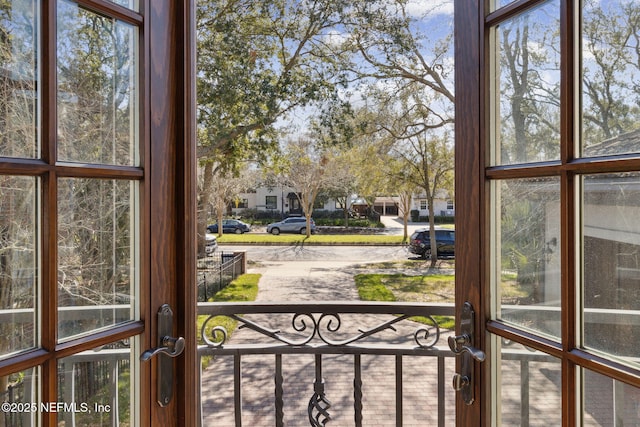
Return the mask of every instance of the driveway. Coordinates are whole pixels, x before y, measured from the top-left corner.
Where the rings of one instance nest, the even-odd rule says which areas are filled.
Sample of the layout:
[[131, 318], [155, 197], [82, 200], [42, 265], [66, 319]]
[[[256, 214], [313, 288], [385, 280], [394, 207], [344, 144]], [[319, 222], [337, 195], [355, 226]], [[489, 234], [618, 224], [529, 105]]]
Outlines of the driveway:
[[[401, 218], [397, 216], [381, 216], [379, 221], [385, 224], [386, 234], [395, 235], [403, 235], [403, 222]], [[408, 222], [408, 236], [410, 236], [416, 229], [426, 228], [430, 225], [427, 223], [418, 223]]]

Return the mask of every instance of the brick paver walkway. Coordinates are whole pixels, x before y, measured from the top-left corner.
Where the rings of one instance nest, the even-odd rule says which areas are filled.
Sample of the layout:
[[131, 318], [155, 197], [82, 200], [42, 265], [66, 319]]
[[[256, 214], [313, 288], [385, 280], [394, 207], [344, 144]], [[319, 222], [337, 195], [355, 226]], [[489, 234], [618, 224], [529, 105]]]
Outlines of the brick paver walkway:
[[[256, 270], [263, 274], [259, 285], [258, 302], [358, 300], [350, 262], [322, 261], [288, 261], [284, 262], [267, 262]], [[437, 357], [405, 357], [403, 365], [403, 414], [405, 426], [421, 426], [437, 425]], [[395, 426], [395, 360], [393, 356], [366, 356], [362, 356], [363, 395], [363, 425], [368, 426]], [[274, 391], [274, 356], [243, 356], [243, 371], [243, 426], [275, 426]], [[203, 426], [234, 426], [233, 391], [233, 357], [219, 357], [203, 372], [202, 385]], [[283, 355], [284, 381], [285, 426], [308, 426], [307, 405], [313, 393], [314, 371], [314, 358], [310, 355]], [[323, 373], [326, 395], [331, 402], [330, 412], [332, 419], [328, 426], [354, 426], [353, 393], [353, 355], [331, 355], [323, 357]], [[450, 387], [446, 387], [447, 426], [453, 424], [455, 395]], [[250, 342], [255, 336], [254, 332], [244, 329], [235, 332], [232, 338], [233, 342]], [[361, 316], [357, 320], [361, 328], [363, 324], [380, 324], [380, 319]], [[445, 378], [452, 378], [454, 361], [447, 358]], [[413, 333], [401, 328], [393, 334]], [[348, 328], [346, 319], [343, 329], [355, 331], [357, 327]]]

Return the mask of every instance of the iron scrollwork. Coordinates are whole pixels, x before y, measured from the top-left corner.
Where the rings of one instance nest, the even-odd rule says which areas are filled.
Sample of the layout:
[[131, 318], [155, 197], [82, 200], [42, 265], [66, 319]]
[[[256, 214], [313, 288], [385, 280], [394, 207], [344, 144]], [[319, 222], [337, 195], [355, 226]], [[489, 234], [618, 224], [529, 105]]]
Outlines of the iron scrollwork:
[[[294, 313], [291, 322], [291, 328], [298, 333], [302, 333], [301, 337], [292, 338], [280, 330], [261, 325], [257, 322], [235, 314], [228, 316], [239, 323], [239, 328], [246, 328], [290, 346], [304, 346], [308, 344], [316, 337], [323, 343], [330, 346], [345, 346], [372, 336], [386, 330], [396, 331], [395, 325], [404, 320], [409, 319], [410, 315], [399, 315], [368, 329], [358, 329], [358, 333], [341, 339], [331, 338], [339, 333], [343, 324], [340, 314], [333, 312], [316, 314], [308, 313]], [[413, 339], [418, 348], [427, 349], [434, 347], [440, 339], [440, 326], [432, 316], [424, 316], [431, 324], [422, 324], [413, 332]], [[223, 348], [228, 338], [228, 333], [224, 327], [216, 326], [212, 328], [209, 337], [206, 332], [206, 327], [215, 316], [211, 315], [207, 318], [201, 329], [201, 336], [205, 344], [210, 348]]]
[[326, 398], [324, 390], [324, 380], [317, 380], [314, 384], [314, 393], [309, 402], [308, 411], [309, 420], [312, 427], [324, 427], [331, 419], [330, 415], [328, 411], [330, 409], [331, 405], [330, 401]]

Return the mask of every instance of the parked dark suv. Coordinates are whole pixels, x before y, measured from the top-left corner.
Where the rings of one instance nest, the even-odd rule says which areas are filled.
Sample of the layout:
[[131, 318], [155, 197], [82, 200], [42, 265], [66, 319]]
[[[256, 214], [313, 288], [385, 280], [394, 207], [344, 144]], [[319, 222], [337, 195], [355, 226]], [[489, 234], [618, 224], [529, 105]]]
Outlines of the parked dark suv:
[[[416, 230], [410, 237], [409, 250], [411, 253], [419, 255], [426, 259], [431, 258], [431, 250], [429, 228]], [[437, 251], [438, 257], [454, 257], [455, 235], [455, 231], [450, 229], [435, 228], [436, 237]]]

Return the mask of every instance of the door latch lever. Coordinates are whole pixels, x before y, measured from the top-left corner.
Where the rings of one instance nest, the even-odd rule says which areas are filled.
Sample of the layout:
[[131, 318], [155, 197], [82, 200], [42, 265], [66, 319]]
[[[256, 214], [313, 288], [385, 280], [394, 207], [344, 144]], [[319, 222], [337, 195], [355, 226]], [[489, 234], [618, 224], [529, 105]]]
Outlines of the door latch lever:
[[181, 337], [176, 338], [172, 336], [174, 324], [173, 319], [173, 312], [171, 308], [168, 304], [163, 304], [160, 308], [157, 314], [157, 331], [159, 338], [158, 347], [152, 348], [145, 351], [140, 355], [140, 361], [147, 362], [155, 356], [159, 356], [156, 367], [157, 383], [157, 401], [160, 406], [164, 407], [168, 405], [172, 399], [174, 388], [174, 361], [171, 359], [180, 355], [185, 350], [185, 339]]
[[176, 338], [168, 336], [164, 336], [161, 340], [162, 345], [163, 346], [147, 350], [139, 357], [142, 362], [147, 362], [153, 357], [159, 354], [163, 354], [173, 358], [179, 356], [184, 350], [185, 345], [185, 341], [183, 337]]
[[485, 352], [473, 346], [475, 315], [472, 305], [468, 302], [465, 302], [460, 318], [460, 335], [452, 336], [448, 336], [448, 343], [450, 348], [453, 353], [461, 357], [461, 361], [458, 365], [459, 373], [455, 373], [453, 377], [453, 388], [461, 393], [462, 398], [466, 405], [470, 405], [475, 401], [474, 391], [474, 361], [479, 362], [483, 362], [486, 358]]

